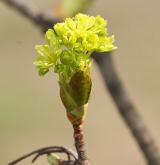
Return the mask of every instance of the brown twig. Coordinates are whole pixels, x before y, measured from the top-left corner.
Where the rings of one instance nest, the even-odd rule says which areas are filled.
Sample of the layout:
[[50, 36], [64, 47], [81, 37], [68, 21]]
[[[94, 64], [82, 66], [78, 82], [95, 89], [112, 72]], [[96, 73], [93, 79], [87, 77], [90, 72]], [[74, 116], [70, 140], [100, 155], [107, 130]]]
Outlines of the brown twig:
[[75, 145], [78, 155], [78, 160], [76, 164], [77, 165], [90, 165], [86, 152], [84, 141], [84, 137], [82, 127], [82, 125], [73, 125], [74, 133]]
[[[47, 147], [39, 149], [36, 150], [24, 155], [21, 157], [7, 164], [8, 165], [14, 165], [24, 160], [25, 159], [26, 159], [31, 156], [35, 155], [35, 156], [32, 161], [33, 164], [40, 156], [44, 155], [48, 155], [52, 153], [65, 153], [67, 155], [68, 159], [69, 160], [61, 160], [61, 165], [71, 165], [75, 164], [76, 161], [77, 163], [77, 154], [73, 151], [69, 149], [63, 147], [57, 146], [49, 146], [51, 147]], [[71, 160], [71, 157], [75, 159], [73, 160]]]
[[[160, 165], [160, 158], [158, 150], [156, 145], [150, 133], [143, 122], [142, 118], [140, 116], [136, 110], [133, 103], [132, 102], [129, 98], [128, 95], [125, 90], [124, 87], [117, 74], [111, 58], [110, 55], [107, 56], [99, 53], [96, 57], [95, 54], [93, 57], [98, 65], [103, 78], [106, 85], [122, 117], [125, 121], [128, 127], [131, 131], [143, 153], [149, 165]], [[53, 26], [53, 24], [57, 22], [57, 20], [53, 18], [47, 17], [45, 14], [38, 12], [33, 11], [31, 7], [30, 7], [25, 3], [19, 3], [22, 1], [18, 0], [3, 0], [3, 2], [17, 10], [27, 18], [29, 19], [36, 24], [41, 28], [43, 32], [47, 30], [49, 28]]]
[[52, 18], [54, 17], [44, 13], [42, 13], [39, 11], [35, 9], [33, 9], [33, 7], [28, 5], [28, 4], [24, 2], [26, 1], [20, 0], [1, 0], [1, 2], [2, 2], [19, 12], [20, 14], [24, 16], [37, 25], [38, 25], [39, 29], [40, 27], [43, 32], [44, 32], [50, 27], [51, 27], [56, 23], [60, 21], [60, 20], [56, 19], [58, 18]]

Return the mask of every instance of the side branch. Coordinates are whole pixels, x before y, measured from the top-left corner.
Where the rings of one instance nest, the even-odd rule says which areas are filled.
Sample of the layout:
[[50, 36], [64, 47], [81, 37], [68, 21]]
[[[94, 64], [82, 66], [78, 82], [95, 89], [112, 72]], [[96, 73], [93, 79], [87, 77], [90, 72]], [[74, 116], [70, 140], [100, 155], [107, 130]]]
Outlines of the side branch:
[[43, 13], [42, 13], [39, 11], [30, 6], [22, 0], [2, 0], [1, 2], [5, 3], [5, 4], [19, 12], [20, 14], [24, 16], [32, 22], [39, 26], [44, 33], [48, 28], [53, 26], [53, 25], [59, 21], [58, 19], [54, 18], [52, 18], [54, 17]]
[[[7, 164], [8, 165], [14, 165], [26, 159], [31, 156], [35, 155], [32, 161], [33, 164], [40, 156], [45, 155], [50, 155], [52, 153], [65, 153], [67, 155], [68, 159], [69, 160], [60, 160], [60, 165], [74, 165], [75, 163], [76, 161], [77, 163], [77, 154], [73, 151], [69, 149], [63, 147], [57, 146], [49, 146], [51, 147], [47, 147], [39, 149], [36, 150], [24, 155], [21, 157]], [[73, 161], [71, 158], [71, 157], [74, 159]]]
[[107, 89], [108, 89], [116, 105], [120, 114], [126, 123], [134, 137], [137, 142], [147, 161], [149, 165], [160, 165], [160, 157], [158, 149], [149, 131], [144, 123], [142, 119], [136, 110], [132, 102], [126, 92], [124, 87], [117, 74], [111, 58], [111, 54], [100, 54], [96, 55], [94, 54], [93, 58], [94, 58], [97, 64], [98, 65], [103, 78]]

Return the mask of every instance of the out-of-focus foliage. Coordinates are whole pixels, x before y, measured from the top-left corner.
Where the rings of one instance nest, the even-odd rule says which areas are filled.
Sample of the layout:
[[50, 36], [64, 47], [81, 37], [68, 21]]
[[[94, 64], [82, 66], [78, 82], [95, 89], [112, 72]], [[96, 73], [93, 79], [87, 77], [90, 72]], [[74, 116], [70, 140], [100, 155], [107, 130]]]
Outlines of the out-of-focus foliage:
[[62, 4], [65, 11], [67, 15], [68, 16], [72, 16], [76, 14], [78, 12], [83, 12], [90, 6], [93, 1], [94, 0], [75, 0], [77, 1], [73, 0], [62, 0]]
[[59, 19], [64, 19], [64, 18], [73, 16], [80, 12], [80, 13], [84, 13], [90, 6], [91, 8], [91, 5], [94, 0], [62, 0], [58, 1], [58, 3], [55, 8], [54, 7], [56, 17], [61, 18]]

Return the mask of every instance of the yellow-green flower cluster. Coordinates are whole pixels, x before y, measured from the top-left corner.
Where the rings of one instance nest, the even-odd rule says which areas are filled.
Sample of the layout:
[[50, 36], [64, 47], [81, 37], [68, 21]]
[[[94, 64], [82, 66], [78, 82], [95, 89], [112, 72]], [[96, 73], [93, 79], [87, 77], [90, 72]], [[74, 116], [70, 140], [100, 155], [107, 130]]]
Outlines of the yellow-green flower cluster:
[[77, 14], [75, 17], [66, 19], [65, 22], [54, 25], [53, 29], [49, 29], [46, 33], [45, 37], [47, 42], [45, 44], [36, 46], [37, 55], [36, 59], [34, 63], [37, 67], [40, 75], [44, 75], [48, 72], [50, 68], [54, 68], [54, 71], [58, 73], [61, 79], [69, 80], [72, 74], [79, 70], [84, 70], [91, 65], [90, 55], [95, 51], [98, 52], [106, 52], [111, 51], [116, 48], [113, 44], [114, 42], [114, 36], [108, 37], [107, 28], [106, 29], [107, 23], [101, 16], [92, 17], [94, 16], [89, 16], [82, 14]]

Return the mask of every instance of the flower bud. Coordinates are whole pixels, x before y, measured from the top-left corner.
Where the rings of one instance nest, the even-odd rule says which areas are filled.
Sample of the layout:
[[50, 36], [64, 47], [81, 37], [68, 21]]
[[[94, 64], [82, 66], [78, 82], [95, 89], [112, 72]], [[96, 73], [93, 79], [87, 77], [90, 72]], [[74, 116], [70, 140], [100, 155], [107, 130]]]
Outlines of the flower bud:
[[78, 71], [73, 74], [68, 84], [62, 85], [64, 84], [60, 84], [60, 96], [63, 103], [67, 111], [67, 116], [72, 124], [82, 124], [84, 120], [87, 108], [87, 106], [91, 90], [92, 83], [90, 75], [90, 69], [86, 69], [85, 71], [81, 70]]

